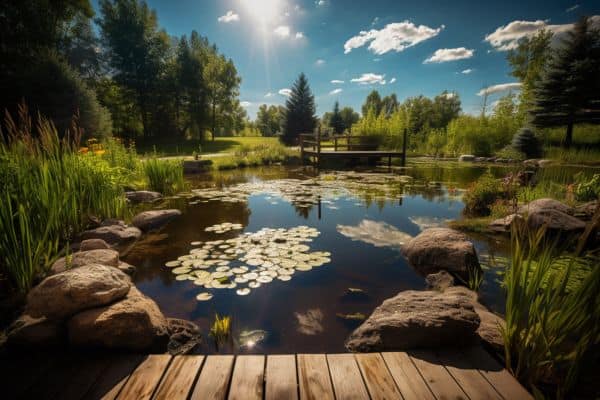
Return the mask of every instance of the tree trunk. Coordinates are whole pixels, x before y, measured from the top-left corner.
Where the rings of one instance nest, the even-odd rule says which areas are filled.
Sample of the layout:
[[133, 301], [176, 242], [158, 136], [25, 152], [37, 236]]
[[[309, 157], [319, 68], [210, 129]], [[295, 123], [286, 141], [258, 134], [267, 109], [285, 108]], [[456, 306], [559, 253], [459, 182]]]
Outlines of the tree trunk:
[[564, 143], [564, 147], [568, 149], [569, 148], [570, 148], [572, 143], [573, 129], [573, 122], [572, 120], [568, 122], [566, 134]]

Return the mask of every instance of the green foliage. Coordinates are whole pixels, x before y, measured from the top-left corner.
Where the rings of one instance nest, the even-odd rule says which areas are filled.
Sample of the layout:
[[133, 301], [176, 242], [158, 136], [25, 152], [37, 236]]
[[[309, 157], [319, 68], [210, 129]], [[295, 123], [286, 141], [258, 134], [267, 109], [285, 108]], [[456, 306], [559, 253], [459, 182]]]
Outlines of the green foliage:
[[[557, 399], [565, 398], [576, 382], [583, 358], [598, 341], [600, 334], [600, 298], [597, 294], [600, 289], [600, 269], [589, 264], [596, 262], [586, 257], [577, 257], [567, 254], [558, 247], [556, 243], [547, 241], [543, 230], [532, 232], [523, 224], [514, 227], [511, 237], [511, 262], [505, 273], [504, 284], [506, 291], [506, 325], [503, 331], [506, 366], [519, 380], [531, 388], [537, 396], [543, 397], [540, 384], [553, 383]], [[580, 265], [588, 265], [582, 271]], [[572, 279], [572, 275], [577, 275], [577, 280]]]
[[273, 164], [279, 162], [287, 162], [297, 156], [297, 152], [288, 148], [278, 142], [272, 143], [269, 142], [260, 144], [246, 144], [237, 148], [233, 156], [221, 156], [212, 158], [213, 167], [219, 170], [223, 170], [257, 166]]
[[463, 197], [463, 201], [465, 204], [464, 212], [468, 215], [475, 216], [485, 216], [491, 214], [491, 207], [497, 200], [506, 198], [507, 196], [505, 187], [498, 180], [488, 173], [483, 175], [468, 188]]
[[584, 202], [589, 201], [600, 199], [600, 174], [594, 174], [588, 181], [583, 174], [577, 174], [576, 179], [577, 183], [575, 187], [575, 196], [576, 200]]
[[281, 125], [285, 114], [285, 110], [283, 107], [274, 105], [268, 106], [265, 104], [261, 104], [257, 113], [256, 122], [257, 128], [263, 136], [274, 136], [281, 131]]
[[304, 73], [301, 73], [293, 85], [290, 96], [286, 102], [286, 109], [281, 140], [286, 144], [293, 144], [297, 142], [299, 134], [308, 133], [312, 133], [316, 127], [317, 121], [315, 114], [316, 109], [313, 95], [308, 84], [308, 81]]
[[580, 164], [598, 164], [600, 159], [600, 149], [586, 148], [571, 148], [567, 149], [555, 147], [546, 148], [545, 157], [551, 159], [567, 163]]
[[518, 151], [525, 154], [527, 158], [538, 158], [541, 154], [541, 146], [539, 141], [534, 132], [530, 128], [524, 127], [517, 132], [513, 138], [512, 143], [512, 147]]
[[232, 339], [231, 334], [231, 316], [226, 316], [220, 317], [219, 314], [215, 314], [215, 318], [211, 326], [209, 334], [213, 339], [218, 352], [221, 347]]
[[156, 157], [152, 157], [143, 161], [143, 172], [149, 189], [167, 195], [171, 195], [181, 191], [186, 188], [183, 171], [182, 161], [176, 160], [161, 159]]
[[329, 125], [333, 130], [335, 134], [339, 134], [343, 133], [344, 129], [344, 122], [341, 115], [339, 108], [339, 103], [336, 101], [334, 105], [334, 108], [329, 121]]
[[353, 124], [355, 124], [360, 118], [359, 114], [351, 107], [343, 107], [340, 112], [343, 123], [343, 130], [346, 131], [346, 130], [350, 132], [352, 129]]

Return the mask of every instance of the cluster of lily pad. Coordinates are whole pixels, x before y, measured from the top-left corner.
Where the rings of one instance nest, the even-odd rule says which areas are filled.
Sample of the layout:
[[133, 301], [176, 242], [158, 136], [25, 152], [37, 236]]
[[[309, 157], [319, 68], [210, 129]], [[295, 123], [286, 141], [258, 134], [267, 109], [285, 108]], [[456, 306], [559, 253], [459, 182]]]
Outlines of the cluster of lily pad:
[[238, 223], [234, 223], [226, 222], [225, 223], [217, 224], [205, 228], [206, 233], [207, 232], [213, 232], [217, 234], [220, 234], [228, 232], [234, 230], [239, 230], [243, 229], [243, 225]]
[[[324, 251], [309, 252], [310, 248], [306, 243], [319, 235], [318, 229], [306, 226], [298, 226], [290, 229], [278, 228], [265, 228], [253, 233], [245, 233], [235, 238], [202, 242], [198, 241], [192, 243], [193, 248], [189, 254], [180, 256], [177, 260], [170, 261], [165, 264], [180, 281], [190, 280], [195, 284], [206, 289], [235, 289], [239, 296], [249, 295], [251, 291], [271, 282], [275, 279], [288, 282], [297, 271], [307, 271], [330, 262], [331, 253]], [[197, 300], [202, 301], [210, 300], [214, 295], [207, 291], [197, 295]]]

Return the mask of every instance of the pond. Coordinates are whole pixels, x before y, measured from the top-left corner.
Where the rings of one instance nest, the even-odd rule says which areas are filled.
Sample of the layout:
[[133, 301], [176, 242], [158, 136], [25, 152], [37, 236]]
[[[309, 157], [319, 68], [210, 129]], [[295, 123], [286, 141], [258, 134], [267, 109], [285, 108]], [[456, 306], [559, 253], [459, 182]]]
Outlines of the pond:
[[[276, 167], [240, 170], [197, 177], [190, 181], [192, 192], [165, 201], [160, 207], [181, 209], [183, 214], [160, 231], [149, 234], [134, 246], [123, 260], [139, 267], [134, 279], [139, 289], [157, 302], [165, 315], [192, 320], [202, 328], [205, 338], [201, 352], [215, 352], [215, 347], [208, 334], [214, 315], [231, 316], [234, 343], [221, 352], [262, 353], [343, 352], [345, 339], [360, 321], [340, 317], [360, 313], [368, 316], [382, 301], [406, 289], [425, 289], [424, 278], [409, 266], [400, 253], [400, 244], [428, 227], [441, 226], [460, 216], [463, 205], [461, 198], [464, 188], [490, 167], [447, 164], [411, 164], [403, 173], [337, 172], [322, 172], [318, 175], [300, 168]], [[506, 253], [507, 242], [501, 238], [472, 237], [485, 268], [484, 282], [481, 288], [482, 302], [500, 313], [504, 305], [500, 287], [501, 269], [486, 261]], [[510, 167], [493, 167], [492, 174], [504, 175]]]

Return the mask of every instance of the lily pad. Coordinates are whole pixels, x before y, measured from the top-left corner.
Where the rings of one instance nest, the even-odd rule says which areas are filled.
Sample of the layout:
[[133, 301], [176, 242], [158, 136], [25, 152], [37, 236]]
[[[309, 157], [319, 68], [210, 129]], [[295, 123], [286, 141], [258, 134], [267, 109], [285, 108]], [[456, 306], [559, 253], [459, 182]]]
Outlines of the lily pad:
[[207, 301], [213, 298], [213, 295], [210, 293], [206, 292], [202, 292], [196, 296], [196, 299], [199, 301]]
[[243, 296], [247, 295], [252, 291], [248, 288], [241, 288], [236, 290], [236, 294]]

